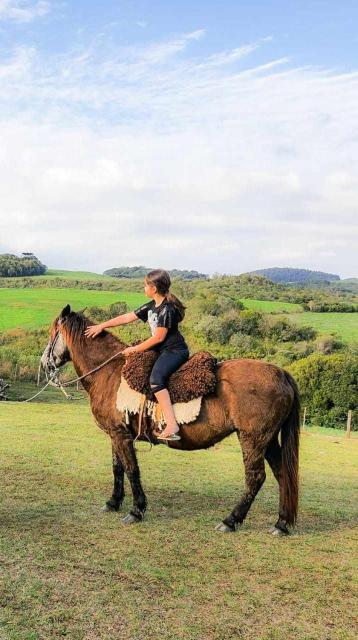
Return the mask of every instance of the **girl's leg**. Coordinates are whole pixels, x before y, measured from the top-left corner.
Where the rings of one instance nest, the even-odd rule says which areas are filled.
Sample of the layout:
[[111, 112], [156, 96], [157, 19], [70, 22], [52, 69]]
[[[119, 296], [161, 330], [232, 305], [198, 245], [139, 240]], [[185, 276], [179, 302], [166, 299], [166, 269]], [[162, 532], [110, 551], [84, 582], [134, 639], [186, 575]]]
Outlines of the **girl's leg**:
[[160, 391], [155, 393], [155, 397], [156, 397], [160, 405], [163, 412], [165, 418], [166, 426], [164, 430], [161, 435], [166, 436], [175, 433], [179, 432], [179, 427], [176, 421], [175, 415], [168, 390], [165, 388]]
[[182, 364], [189, 358], [189, 353], [185, 350], [181, 351], [165, 351], [160, 354], [153, 367], [150, 378], [151, 387], [156, 398], [163, 412], [166, 424], [163, 434], [165, 436], [179, 432], [179, 427], [177, 424], [169, 393], [166, 387], [168, 378]]

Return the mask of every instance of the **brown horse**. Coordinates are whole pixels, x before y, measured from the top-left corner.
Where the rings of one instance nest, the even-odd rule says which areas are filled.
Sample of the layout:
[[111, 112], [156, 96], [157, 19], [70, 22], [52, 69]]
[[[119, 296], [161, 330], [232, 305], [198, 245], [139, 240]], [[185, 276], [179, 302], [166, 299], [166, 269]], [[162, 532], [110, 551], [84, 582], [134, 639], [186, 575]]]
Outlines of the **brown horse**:
[[[199, 416], [194, 422], [180, 427], [181, 441], [169, 443], [170, 448], [185, 450], [206, 449], [236, 431], [241, 444], [245, 469], [245, 490], [233, 510], [215, 529], [223, 532], [234, 531], [243, 522], [255, 497], [265, 480], [265, 458], [269, 464], [279, 485], [279, 518], [271, 533], [277, 535], [288, 534], [287, 525], [294, 525], [297, 515], [298, 493], [299, 411], [299, 397], [296, 385], [290, 374], [275, 365], [252, 359], [234, 359], [217, 363], [217, 385], [215, 393], [203, 397]], [[124, 471], [130, 481], [133, 497], [133, 507], [128, 515], [121, 520], [126, 524], [142, 521], [147, 503], [140, 479], [140, 473], [133, 441], [138, 432], [139, 423], [137, 415], [131, 417], [130, 424], [126, 424], [124, 416], [116, 407], [116, 395], [120, 382], [124, 357], [120, 356], [82, 379], [82, 384], [89, 396], [92, 411], [98, 426], [108, 433], [112, 442], [114, 485], [113, 494], [102, 509], [106, 511], [119, 511], [124, 497]], [[83, 314], [73, 312], [68, 304], [52, 324], [49, 342], [42, 356], [42, 365], [47, 371], [60, 366], [71, 360], [78, 375], [82, 376], [100, 365], [127, 345], [105, 330], [94, 339], [85, 338], [84, 330], [91, 323]], [[159, 444], [153, 434], [153, 444]]]

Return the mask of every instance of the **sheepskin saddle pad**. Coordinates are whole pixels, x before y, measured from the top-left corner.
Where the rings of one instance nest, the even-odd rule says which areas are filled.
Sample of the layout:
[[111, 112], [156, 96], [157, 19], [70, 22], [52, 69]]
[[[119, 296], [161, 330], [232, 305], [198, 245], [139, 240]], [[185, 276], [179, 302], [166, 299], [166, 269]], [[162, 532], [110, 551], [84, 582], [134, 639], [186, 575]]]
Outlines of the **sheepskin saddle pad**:
[[[168, 381], [168, 389], [173, 405], [174, 414], [178, 424], [186, 424], [195, 421], [200, 412], [202, 397], [215, 391], [216, 383], [216, 360], [210, 353], [202, 351], [192, 356], [171, 375]], [[116, 404], [118, 410], [124, 412], [126, 422], [130, 423], [130, 414], [138, 414], [150, 417], [153, 422], [161, 428], [165, 425], [164, 416], [155, 396], [151, 391], [149, 380], [151, 370], [158, 355], [153, 351], [134, 353], [128, 356], [122, 370], [121, 382], [117, 393]]]
[[[172, 374], [168, 380], [168, 390], [172, 403], [182, 402], [186, 402], [213, 392], [216, 385], [216, 358], [209, 353], [204, 351], [200, 351], [193, 355]], [[149, 380], [151, 371], [158, 355], [154, 350], [149, 350], [145, 352], [138, 352], [128, 356], [122, 370], [122, 375], [125, 379], [131, 388], [145, 395], [152, 401], [157, 401], [153, 393], [152, 393]]]

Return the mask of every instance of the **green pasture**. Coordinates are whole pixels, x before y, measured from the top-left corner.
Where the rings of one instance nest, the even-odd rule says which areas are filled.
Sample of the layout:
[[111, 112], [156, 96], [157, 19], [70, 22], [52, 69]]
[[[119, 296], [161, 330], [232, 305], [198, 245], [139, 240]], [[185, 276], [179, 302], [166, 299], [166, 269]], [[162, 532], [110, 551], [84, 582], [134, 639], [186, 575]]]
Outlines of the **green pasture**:
[[[100, 291], [69, 288], [36, 288], [32, 289], [8, 288], [0, 288], [0, 331], [18, 327], [33, 329], [49, 324], [68, 302], [76, 311], [86, 306], [104, 306], [121, 300], [126, 301], [131, 310], [148, 300], [143, 293], [124, 291]], [[320, 334], [328, 334], [333, 333], [346, 342], [353, 342], [358, 341], [358, 314], [350, 313], [319, 313], [302, 311], [301, 305], [277, 301], [266, 301], [254, 299], [241, 299], [246, 308], [268, 313], [275, 313], [286, 312], [286, 317], [299, 325], [308, 325], [314, 327]], [[57, 275], [73, 273], [73, 277], [78, 279], [80, 272], [61, 272], [52, 270], [49, 277]], [[108, 278], [94, 273], [100, 278]]]
[[98, 291], [65, 288], [61, 289], [30, 289], [0, 288], [0, 331], [17, 327], [32, 329], [47, 325], [55, 318], [66, 304], [70, 304], [74, 310], [79, 310], [85, 307], [98, 306], [105, 306], [120, 301], [125, 301], [132, 310], [147, 300], [143, 293], [129, 292]]
[[[128, 528], [121, 524], [119, 514], [102, 514], [100, 508], [112, 490], [110, 441], [95, 425], [88, 406], [0, 403], [0, 451], [2, 470], [0, 477], [0, 638], [7, 640], [49, 640], [66, 637], [75, 640], [159, 640], [221, 640], [228, 639], [257, 640], [354, 640], [354, 555], [356, 547], [356, 499], [355, 488], [358, 439], [303, 433], [301, 451], [301, 500], [298, 525], [292, 537], [275, 539], [267, 532], [277, 515], [278, 489], [270, 471], [242, 529], [233, 534], [220, 534], [213, 529], [238, 499], [244, 476], [241, 455], [235, 435], [204, 452], [176, 452], [163, 445], [151, 449], [143, 442], [138, 444], [138, 455], [149, 506], [145, 522]], [[128, 486], [122, 514], [127, 513], [132, 503]]]
[[286, 318], [300, 326], [310, 326], [317, 330], [320, 334], [333, 334], [340, 338], [345, 342], [358, 342], [358, 313], [345, 313], [329, 312], [325, 313], [311, 312], [305, 312], [301, 305], [277, 301], [268, 301], [253, 299], [241, 299], [246, 308], [265, 313], [274, 313], [287, 312]]
[[116, 281], [116, 278], [109, 276], [92, 272], [82, 271], [73, 271], [61, 270], [50, 269], [42, 276], [38, 276], [36, 277], [49, 278], [60, 278], [69, 279], [99, 281], [105, 280], [108, 281]]
[[340, 338], [345, 342], [358, 342], [358, 313], [343, 313], [329, 312], [325, 313], [311, 312], [305, 312], [301, 305], [277, 301], [268, 301], [253, 299], [241, 299], [246, 308], [265, 313], [274, 313], [287, 312], [286, 318], [300, 326], [310, 326], [317, 330], [320, 334], [333, 334]]
[[327, 313], [307, 312], [300, 313], [289, 314], [288, 318], [300, 326], [310, 326], [317, 330], [320, 334], [333, 334], [340, 338], [345, 342], [358, 342], [358, 313], [339, 313], [331, 312]]
[[22, 276], [10, 278], [13, 282], [30, 279], [36, 281], [43, 281], [43, 280], [59, 278], [67, 280], [92, 281], [112, 281], [116, 282], [117, 279], [106, 275], [95, 273], [96, 272], [78, 271], [48, 269], [45, 274], [40, 275], [36, 276]]
[[271, 301], [252, 299], [245, 298], [241, 298], [240, 301], [244, 304], [245, 308], [256, 311], [259, 311], [263, 313], [273, 313], [288, 312], [293, 313], [302, 312], [303, 310], [302, 306], [299, 304], [285, 302], [279, 301]]

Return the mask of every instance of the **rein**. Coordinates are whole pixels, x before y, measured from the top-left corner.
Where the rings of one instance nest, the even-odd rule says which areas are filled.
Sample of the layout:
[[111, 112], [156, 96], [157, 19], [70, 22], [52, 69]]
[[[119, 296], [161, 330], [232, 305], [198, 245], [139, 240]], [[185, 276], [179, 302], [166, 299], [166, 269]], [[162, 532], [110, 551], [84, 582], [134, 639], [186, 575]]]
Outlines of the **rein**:
[[[96, 367], [82, 375], [72, 380], [66, 382], [60, 383], [64, 387], [69, 386], [85, 378], [91, 374], [99, 370], [117, 357], [122, 354], [123, 348], [122, 350], [118, 352]], [[61, 370], [56, 368], [57, 373]]]
[[[30, 401], [39, 396], [49, 385], [54, 386], [61, 389], [77, 382], [85, 378], [91, 374], [99, 370], [120, 355], [123, 352], [121, 351], [115, 354], [99, 365], [81, 376], [66, 382], [61, 382], [59, 377], [60, 369], [55, 367], [49, 377], [46, 372], [46, 377], [47, 381], [40, 391], [31, 397], [27, 399], [18, 401], [21, 403]], [[68, 394], [64, 394], [69, 398]]]

